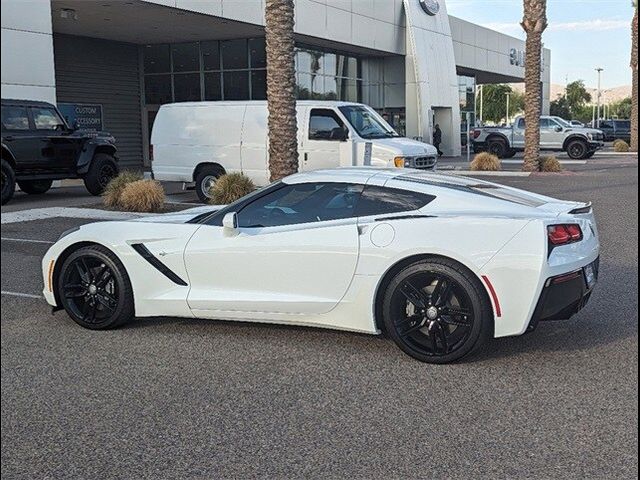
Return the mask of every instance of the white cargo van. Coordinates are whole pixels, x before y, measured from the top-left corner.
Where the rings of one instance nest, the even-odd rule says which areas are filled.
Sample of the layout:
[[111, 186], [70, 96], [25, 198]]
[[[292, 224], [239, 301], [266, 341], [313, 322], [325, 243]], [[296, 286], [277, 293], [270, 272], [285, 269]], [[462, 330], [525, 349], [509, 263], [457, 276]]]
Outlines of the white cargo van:
[[[207, 102], [179, 103], [163, 105], [156, 116], [151, 137], [152, 151], [152, 169], [155, 180], [194, 183], [200, 201], [207, 201], [211, 186], [221, 174], [239, 171], [251, 178], [259, 187], [269, 182], [268, 164], [267, 103], [263, 101], [246, 101], [242, 102]], [[437, 162], [437, 151], [433, 146], [399, 136], [379, 114], [366, 105], [345, 102], [301, 101], [297, 104], [299, 171], [358, 165], [389, 166], [434, 169]]]

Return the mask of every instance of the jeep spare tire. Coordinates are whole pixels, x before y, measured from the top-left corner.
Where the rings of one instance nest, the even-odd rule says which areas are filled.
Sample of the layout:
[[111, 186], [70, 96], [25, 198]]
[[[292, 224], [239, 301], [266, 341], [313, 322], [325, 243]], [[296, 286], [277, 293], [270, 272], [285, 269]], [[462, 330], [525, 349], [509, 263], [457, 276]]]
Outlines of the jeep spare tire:
[[109, 182], [118, 175], [119, 169], [114, 157], [105, 153], [97, 153], [93, 158], [88, 171], [84, 178], [84, 184], [89, 193], [93, 195], [101, 195]]
[[43, 194], [48, 191], [51, 187], [53, 182], [52, 180], [25, 180], [16, 182], [23, 192], [33, 195], [38, 194]]
[[13, 169], [9, 163], [3, 159], [1, 161], [1, 204], [3, 205], [9, 201], [10, 201], [14, 194], [15, 190], [15, 174]]

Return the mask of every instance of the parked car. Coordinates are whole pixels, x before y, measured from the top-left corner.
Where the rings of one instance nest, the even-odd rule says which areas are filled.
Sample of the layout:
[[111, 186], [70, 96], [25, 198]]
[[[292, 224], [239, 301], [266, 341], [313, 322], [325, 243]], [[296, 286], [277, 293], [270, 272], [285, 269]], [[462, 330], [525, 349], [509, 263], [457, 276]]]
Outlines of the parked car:
[[605, 141], [612, 141], [620, 139], [630, 143], [631, 133], [631, 125], [629, 120], [611, 119], [613, 120], [600, 120], [598, 128], [604, 133]]
[[43, 257], [44, 298], [55, 310], [64, 309], [77, 324], [95, 330], [114, 328], [140, 317], [176, 317], [250, 321], [322, 327], [374, 334], [386, 331], [403, 351], [422, 362], [443, 363], [454, 361], [477, 349], [487, 338], [520, 335], [535, 328], [539, 321], [567, 319], [585, 306], [597, 281], [599, 261], [598, 231], [590, 204], [563, 201], [488, 182], [409, 169], [357, 167], [299, 173], [253, 193], [226, 207], [199, 207], [194, 210], [135, 221], [94, 223], [66, 232]]
[[[225, 173], [242, 172], [261, 187], [269, 182], [268, 162], [267, 103], [258, 101], [239, 102], [213, 102], [179, 103], [163, 105], [156, 116], [152, 133], [152, 169], [155, 180], [194, 183], [200, 201], [206, 202], [210, 196], [209, 192], [216, 179]], [[437, 162], [437, 151], [433, 146], [411, 139], [400, 137], [386, 121], [373, 109], [365, 105], [347, 102], [299, 101], [297, 107], [299, 170], [304, 171], [342, 166], [363, 165], [407, 167], [423, 169], [435, 169]]]
[[[604, 134], [597, 129], [576, 128], [561, 118], [552, 116], [542, 116], [540, 120], [540, 149], [548, 151], [565, 151], [572, 159], [586, 159], [591, 157], [604, 146]], [[508, 158], [514, 156], [516, 152], [524, 150], [525, 117], [519, 115], [510, 127], [486, 127], [475, 129], [473, 133], [473, 146], [475, 152], [488, 151], [496, 155], [500, 158]]]
[[13, 197], [16, 184], [27, 194], [42, 194], [50, 189], [54, 180], [73, 178], [82, 178], [87, 189], [93, 195], [100, 195], [109, 181], [118, 174], [117, 152], [114, 138], [106, 132], [86, 132], [70, 127], [54, 105], [46, 102], [2, 99], [1, 111], [2, 135], [2, 201], [3, 205]]

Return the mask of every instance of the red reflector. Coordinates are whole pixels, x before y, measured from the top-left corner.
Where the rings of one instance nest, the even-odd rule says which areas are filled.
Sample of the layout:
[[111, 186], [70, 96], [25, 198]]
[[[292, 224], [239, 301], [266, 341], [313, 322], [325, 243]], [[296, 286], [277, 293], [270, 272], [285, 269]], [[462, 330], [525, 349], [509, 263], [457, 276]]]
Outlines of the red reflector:
[[493, 301], [495, 308], [496, 316], [501, 318], [502, 314], [501, 308], [497, 294], [493, 286], [488, 277], [483, 275], [482, 278], [485, 283]]
[[552, 284], [558, 284], [570, 281], [580, 277], [582, 275], [582, 271], [578, 271], [568, 274], [552, 278], [551, 281]]
[[578, 224], [564, 224], [560, 225], [552, 225], [548, 227], [548, 237], [550, 242], [554, 245], [562, 245], [582, 240], [582, 230]]

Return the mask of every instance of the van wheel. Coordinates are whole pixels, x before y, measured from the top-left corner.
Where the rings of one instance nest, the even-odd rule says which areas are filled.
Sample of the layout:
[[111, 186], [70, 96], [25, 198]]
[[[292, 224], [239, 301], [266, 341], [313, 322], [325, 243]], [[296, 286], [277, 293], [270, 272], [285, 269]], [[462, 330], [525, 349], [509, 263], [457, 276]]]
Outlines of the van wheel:
[[45, 193], [51, 188], [53, 181], [51, 180], [33, 180], [29, 181], [18, 181], [17, 183], [21, 190], [27, 194], [36, 195]]
[[211, 190], [217, 181], [225, 172], [221, 167], [213, 165], [208, 165], [200, 168], [195, 177], [195, 189], [199, 200], [203, 203], [209, 203], [212, 198]]
[[3, 159], [1, 161], [1, 204], [3, 205], [10, 201], [14, 194], [15, 190], [15, 174], [13, 169], [9, 163]]

